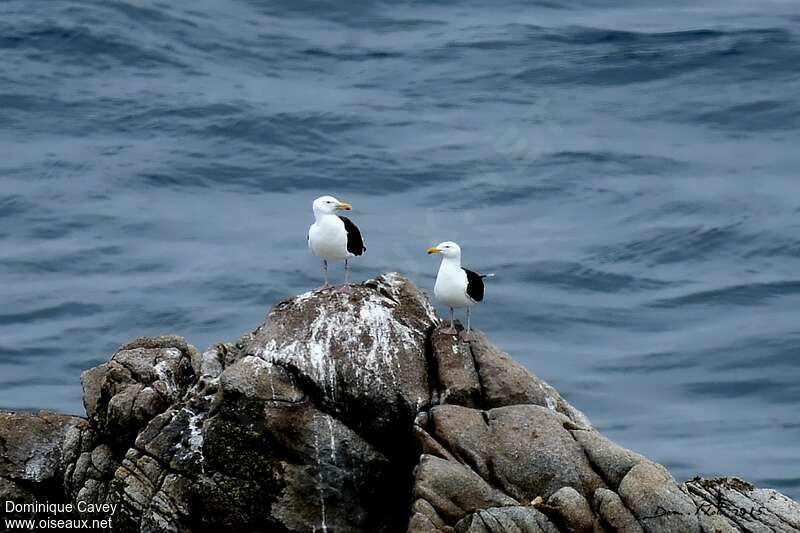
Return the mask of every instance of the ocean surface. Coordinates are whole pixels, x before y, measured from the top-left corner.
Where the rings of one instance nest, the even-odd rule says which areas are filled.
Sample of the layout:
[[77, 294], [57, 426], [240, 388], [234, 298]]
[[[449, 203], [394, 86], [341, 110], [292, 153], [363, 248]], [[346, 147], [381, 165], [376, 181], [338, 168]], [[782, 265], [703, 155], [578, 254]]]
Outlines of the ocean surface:
[[302, 0], [216, 2], [5, 0], [0, 3], [0, 408], [83, 412], [79, 373], [106, 360], [118, 345], [138, 335], [174, 333], [203, 349], [216, 341], [232, 340], [258, 325], [275, 302], [321, 284], [321, 266], [305, 248], [312, 199], [327, 192], [354, 204], [353, 218], [365, 235], [368, 253], [354, 262], [353, 279], [361, 280], [395, 269], [431, 291], [439, 259], [425, 256], [425, 248], [446, 239], [462, 243], [466, 267], [495, 274], [473, 319], [490, 338], [556, 387], [610, 437], [668, 466], [677, 478], [732, 473], [800, 499], [800, 2], [773, 0], [612, 0], [327, 2]]

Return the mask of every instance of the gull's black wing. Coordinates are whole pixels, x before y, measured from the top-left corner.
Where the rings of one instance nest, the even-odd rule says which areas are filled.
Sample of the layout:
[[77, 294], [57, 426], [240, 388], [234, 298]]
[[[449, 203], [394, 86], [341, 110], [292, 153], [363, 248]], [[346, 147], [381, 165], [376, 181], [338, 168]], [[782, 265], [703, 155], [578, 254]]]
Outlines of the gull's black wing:
[[347, 235], [347, 250], [354, 255], [359, 256], [363, 254], [366, 250], [360, 230], [357, 227], [350, 219], [344, 216], [338, 216], [343, 221]]
[[474, 302], [482, 302], [484, 295], [484, 286], [483, 277], [475, 272], [464, 268], [461, 269], [465, 271], [467, 278], [467, 284], [466, 293]]

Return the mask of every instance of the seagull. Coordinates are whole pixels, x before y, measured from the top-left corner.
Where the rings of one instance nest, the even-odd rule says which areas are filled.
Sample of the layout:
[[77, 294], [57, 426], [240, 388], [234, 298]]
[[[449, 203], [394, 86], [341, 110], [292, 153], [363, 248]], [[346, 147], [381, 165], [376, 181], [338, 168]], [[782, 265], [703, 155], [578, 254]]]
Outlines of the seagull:
[[467, 307], [467, 328], [461, 337], [465, 340], [470, 340], [470, 314], [471, 306], [481, 302], [484, 296], [484, 278], [493, 276], [493, 274], [483, 275], [461, 267], [461, 249], [459, 245], [448, 240], [426, 250], [429, 255], [438, 253], [443, 256], [434, 287], [434, 294], [439, 301], [450, 308], [450, 327], [441, 331], [446, 334], [457, 334], [454, 324], [454, 309]]
[[348, 281], [349, 267], [348, 262], [349, 258], [362, 255], [366, 250], [361, 233], [354, 223], [347, 217], [335, 215], [338, 210], [350, 211], [353, 207], [348, 203], [339, 201], [334, 196], [321, 196], [312, 203], [315, 221], [310, 227], [308, 234], [308, 246], [315, 255], [323, 258], [323, 265], [325, 277], [325, 283], [319, 290], [331, 288], [328, 278], [328, 261], [344, 261], [345, 269], [344, 283], [339, 290], [346, 293], [350, 292]]

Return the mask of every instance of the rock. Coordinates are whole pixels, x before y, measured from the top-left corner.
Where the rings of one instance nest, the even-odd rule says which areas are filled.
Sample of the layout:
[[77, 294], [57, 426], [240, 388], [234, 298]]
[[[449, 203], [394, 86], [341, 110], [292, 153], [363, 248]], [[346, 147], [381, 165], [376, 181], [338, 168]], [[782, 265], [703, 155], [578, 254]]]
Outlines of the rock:
[[432, 336], [432, 344], [438, 381], [437, 386], [441, 404], [452, 404], [470, 407], [480, 407], [482, 396], [480, 379], [476, 370], [471, 349], [469, 344], [460, 342], [458, 336], [445, 334], [435, 331]]
[[[8, 501], [20, 504], [38, 501], [50, 502], [55, 504], [65, 502], [66, 497], [63, 491], [63, 473], [64, 449], [67, 435], [72, 429], [85, 423], [81, 418], [44, 412], [35, 413], [11, 412], [0, 414], [0, 499], [4, 505]], [[19, 513], [13, 512], [6, 514], [4, 509], [4, 518], [28, 518], [27, 513]]]
[[202, 353], [199, 360], [193, 360], [193, 366], [195, 373], [206, 379], [213, 380], [218, 378], [221, 374], [224, 368], [224, 364], [222, 357], [217, 349], [211, 349]]
[[417, 439], [417, 443], [420, 449], [422, 454], [432, 455], [447, 460], [458, 461], [455, 457], [426, 431], [418, 426], [414, 428]]
[[548, 506], [559, 515], [558, 523], [564, 527], [561, 528], [570, 533], [592, 533], [595, 528], [595, 520], [593, 512], [586, 499], [572, 487], [564, 487], [553, 493], [547, 501]]
[[81, 379], [84, 389], [84, 403], [87, 414], [94, 428], [108, 438], [111, 445], [121, 453], [129, 446], [139, 432], [156, 415], [163, 412], [183, 395], [196, 378], [192, 364], [193, 349], [189, 348], [185, 341], [178, 337], [167, 336], [139, 338], [125, 345], [113, 355], [110, 362], [82, 373]]
[[285, 403], [290, 405], [302, 402], [305, 398], [305, 394], [296, 382], [292, 374], [283, 367], [253, 356], [245, 356], [224, 371], [220, 376], [223, 397], [259, 400], [265, 402]]
[[38, 413], [0, 413], [0, 477], [29, 486], [62, 483], [62, 472], [63, 448], [67, 433], [72, 428], [83, 423], [80, 418], [43, 412]]
[[643, 533], [644, 530], [616, 493], [610, 490], [601, 488], [595, 492], [594, 503], [595, 508], [599, 516], [601, 523], [605, 524], [611, 531], [616, 531], [619, 533]]
[[688, 494], [681, 489], [666, 469], [660, 465], [647, 461], [636, 464], [628, 473], [619, 485], [618, 493], [625, 505], [633, 514], [646, 532], [651, 533], [667, 531], [679, 531], [687, 533], [702, 533], [696, 506]]
[[[436, 331], [438, 322], [424, 294], [399, 274], [388, 274], [354, 287], [351, 295], [329, 292], [305, 294], [278, 304], [261, 326], [235, 343], [218, 343], [201, 353], [178, 336], [142, 337], [122, 346], [108, 362], [81, 375], [87, 419], [44, 413], [0, 413], [0, 497], [19, 503], [30, 502], [115, 504], [114, 532], [263, 531], [275, 532], [396, 533], [619, 532], [666, 531], [687, 532], [798, 531], [800, 505], [774, 491], [757, 489], [736, 478], [675, 483], [664, 468], [606, 439], [555, 390], [488, 342], [479, 331], [468, 344]], [[91, 512], [64, 511], [66, 518], [98, 518]]]
[[458, 406], [443, 405], [432, 408], [430, 425], [433, 437], [455, 456], [458, 460], [474, 469], [483, 479], [488, 480], [519, 501], [530, 501], [537, 496], [548, 497], [560, 488], [566, 486], [574, 487], [580, 494], [592, 495], [595, 489], [605, 485], [593, 470], [582, 449], [564, 426], [567, 417], [539, 405], [516, 405], [481, 411]]
[[415, 501], [415, 506], [427, 506], [421, 500], [427, 503], [446, 524], [454, 524], [469, 514], [482, 509], [500, 506], [516, 506], [520, 503], [501, 491], [491, 486], [472, 470], [453, 461], [449, 461], [423, 454], [416, 469], [413, 497]]
[[635, 465], [646, 460], [643, 456], [621, 447], [594, 430], [572, 430], [571, 432], [576, 441], [582, 446], [591, 463], [599, 472], [611, 489], [616, 490], [622, 480]]
[[89, 423], [85, 421], [69, 429], [66, 436], [63, 455], [64, 477], [64, 485], [67, 498], [72, 501], [101, 502], [107, 501], [108, 485], [118, 464], [110, 446], [98, 441], [96, 434]]
[[[332, 531], [385, 531], [407, 511], [398, 505], [397, 490], [409, 490], [406, 471], [398, 470], [386, 456], [338, 419], [319, 409], [299, 387], [292, 374], [284, 368], [255, 357], [246, 357], [224, 371], [220, 379], [221, 393], [209, 416], [205, 431], [203, 451], [206, 458], [204, 477], [214, 481], [197, 496], [216, 507], [229, 509], [225, 514], [240, 517], [235, 521], [216, 521], [209, 515], [206, 526], [242, 529], [253, 523], [270, 523], [279, 531], [308, 531], [328, 528]], [[214, 487], [246, 487], [246, 494], [231, 494], [230, 488], [219, 493]], [[239, 461], [231, 462], [230, 456], [238, 457]], [[268, 518], [260, 514], [269, 510]]]
[[460, 521], [455, 528], [457, 533], [558, 533], [559, 531], [545, 516], [534, 508], [517, 506], [517, 507], [490, 508], [479, 511]]
[[482, 332], [476, 330], [470, 346], [482, 387], [483, 400], [482, 404], [484, 408], [491, 408], [527, 404], [538, 405], [565, 414], [574, 424], [588, 429], [591, 425], [586, 416], [563, 399], [555, 389], [491, 344]]
[[756, 488], [752, 485], [738, 478], [729, 478], [707, 479], [695, 478], [685, 484], [692, 499], [697, 505], [705, 530], [713, 531], [717, 529], [724, 533], [731, 531], [765, 531], [783, 533], [800, 531], [800, 504], [773, 490]]
[[[418, 512], [414, 512], [411, 517], [407, 531], [407, 533], [440, 533], [446, 530], [441, 528], [440, 528], [425, 515]], [[448, 533], [452, 532], [453, 528], [446, 527]]]
[[36, 496], [30, 490], [26, 489], [21, 485], [6, 478], [0, 477], [0, 498], [4, 501], [12, 501], [18, 503], [30, 503], [36, 501]]
[[349, 296], [333, 291], [306, 294], [278, 304], [270, 313], [266, 323], [252, 334], [242, 339], [246, 352], [289, 369], [327, 410], [373, 440], [390, 446], [409, 437], [415, 415], [430, 405], [430, 389], [426, 348], [428, 336], [436, 321], [432, 306], [408, 280], [396, 274], [387, 274], [353, 289]]
[[121, 352], [139, 349], [148, 349], [152, 350], [165, 349], [175, 349], [186, 354], [195, 350], [189, 345], [183, 337], [172, 335], [164, 335], [162, 336], [144, 336], [136, 338], [120, 347], [116, 352]]
[[423, 499], [418, 499], [413, 502], [411, 510], [412, 514], [412, 519], [410, 523], [409, 529], [412, 529], [414, 522], [413, 516], [418, 516], [423, 517], [419, 524], [420, 529], [424, 525], [428, 531], [435, 529], [440, 530], [447, 528], [447, 527], [443, 520], [430, 503]]

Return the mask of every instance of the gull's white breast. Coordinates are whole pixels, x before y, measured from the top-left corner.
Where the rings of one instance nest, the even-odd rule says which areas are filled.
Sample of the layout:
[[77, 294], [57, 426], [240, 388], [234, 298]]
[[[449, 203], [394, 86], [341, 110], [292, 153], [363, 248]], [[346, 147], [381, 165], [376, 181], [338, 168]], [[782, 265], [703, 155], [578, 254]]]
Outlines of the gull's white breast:
[[473, 304], [466, 294], [467, 282], [467, 278], [466, 274], [462, 268], [448, 264], [446, 261], [443, 261], [437, 276], [434, 288], [434, 293], [436, 297], [442, 304], [455, 308], [465, 307]]
[[347, 250], [347, 233], [345, 229], [344, 223], [337, 215], [328, 215], [321, 218], [310, 226], [308, 244], [314, 254], [329, 260], [343, 260], [347, 258], [351, 255]]

